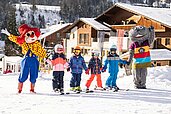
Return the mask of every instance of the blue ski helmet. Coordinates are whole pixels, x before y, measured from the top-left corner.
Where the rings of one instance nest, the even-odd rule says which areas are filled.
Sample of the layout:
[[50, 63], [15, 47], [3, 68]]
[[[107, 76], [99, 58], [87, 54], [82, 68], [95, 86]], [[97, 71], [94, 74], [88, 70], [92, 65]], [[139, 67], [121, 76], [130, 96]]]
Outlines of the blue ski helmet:
[[116, 51], [117, 50], [117, 46], [114, 44], [112, 44], [110, 48], [110, 51]]

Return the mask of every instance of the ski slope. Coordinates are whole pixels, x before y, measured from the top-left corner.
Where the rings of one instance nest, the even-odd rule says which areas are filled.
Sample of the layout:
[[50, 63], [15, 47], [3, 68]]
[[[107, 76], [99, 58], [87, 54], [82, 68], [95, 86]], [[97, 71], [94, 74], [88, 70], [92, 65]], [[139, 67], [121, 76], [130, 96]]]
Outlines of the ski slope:
[[[0, 114], [49, 114], [47, 113], [54, 114], [171, 114], [171, 67], [164, 66], [166, 67], [154, 67], [148, 69], [147, 86], [148, 89], [144, 90], [140, 89], [134, 89], [133, 80], [133, 76], [124, 76], [124, 70], [121, 68], [118, 76], [117, 85], [121, 88], [125, 89], [129, 88], [129, 91], [121, 91], [113, 93], [114, 92], [104, 92], [84, 93], [78, 94], [60, 95], [52, 91], [52, 78], [51, 74], [41, 73], [37, 81], [35, 91], [36, 89], [37, 94], [29, 94], [29, 89], [30, 83], [28, 79], [24, 84], [23, 93], [19, 94], [20, 95], [16, 94], [17, 90], [17, 84], [18, 74], [10, 74], [0, 75]], [[65, 93], [69, 88], [69, 83], [71, 76], [70, 72], [65, 72]], [[85, 89], [85, 83], [89, 76], [83, 73], [81, 85], [82, 89]], [[108, 76], [108, 72], [102, 74], [103, 86]], [[91, 86], [92, 90], [95, 85], [96, 81], [95, 79]]]

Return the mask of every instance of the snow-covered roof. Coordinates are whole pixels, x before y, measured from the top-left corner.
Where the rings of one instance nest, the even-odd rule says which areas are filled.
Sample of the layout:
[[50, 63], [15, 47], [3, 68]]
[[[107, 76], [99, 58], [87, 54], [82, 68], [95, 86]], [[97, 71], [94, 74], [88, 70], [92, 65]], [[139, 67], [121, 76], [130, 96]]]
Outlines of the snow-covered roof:
[[[170, 51], [167, 49], [150, 49], [151, 60], [171, 60], [171, 51]], [[119, 57], [123, 58], [128, 57], [129, 53], [130, 52], [127, 52], [123, 54]]]
[[166, 49], [154, 49], [150, 50], [150, 52], [152, 61], [153, 60], [171, 60], [171, 51], [170, 51]]
[[101, 30], [110, 31], [111, 29], [102, 24], [95, 20], [95, 18], [80, 18], [80, 21], [82, 21], [87, 24], [91, 25], [94, 29], [99, 30]]
[[54, 33], [67, 26], [71, 24], [69, 23], [65, 24], [61, 24], [53, 25], [48, 28], [45, 30], [42, 31], [45, 32], [44, 34], [40, 35], [39, 40], [40, 40]]
[[73, 28], [81, 21], [91, 26], [96, 30], [103, 31], [110, 31], [111, 29], [106, 26], [95, 20], [95, 18], [80, 18], [80, 19], [74, 22], [71, 26], [64, 30], [64, 32], [66, 32], [72, 29]]
[[119, 7], [126, 10], [136, 14], [139, 14], [145, 16], [145, 17], [156, 21], [159, 22], [168, 27], [171, 28], [171, 9], [167, 8], [159, 8], [149, 7], [135, 6], [128, 4], [120, 3], [116, 3], [114, 7]]
[[4, 54], [0, 54], [0, 58], [4, 57], [5, 55]]

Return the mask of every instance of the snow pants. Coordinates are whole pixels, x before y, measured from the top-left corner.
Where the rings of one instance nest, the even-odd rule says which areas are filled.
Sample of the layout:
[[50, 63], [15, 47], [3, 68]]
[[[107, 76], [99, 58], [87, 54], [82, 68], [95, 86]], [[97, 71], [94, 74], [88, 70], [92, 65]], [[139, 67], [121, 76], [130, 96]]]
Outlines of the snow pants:
[[147, 68], [136, 68], [138, 69], [133, 69], [133, 71], [134, 83], [135, 87], [146, 87], [146, 80], [147, 72]]
[[27, 80], [29, 73], [30, 75], [30, 82], [33, 84], [35, 84], [36, 80], [38, 76], [39, 65], [39, 61], [37, 60], [37, 56], [33, 54], [32, 55], [30, 58], [29, 53], [27, 53], [25, 57], [21, 62], [21, 71], [19, 76], [18, 81], [21, 83], [25, 82]]
[[80, 73], [72, 73], [72, 76], [70, 82], [70, 87], [80, 87], [81, 77], [82, 74]]
[[106, 85], [105, 83], [106, 87], [116, 87], [117, 86], [116, 83], [118, 72], [114, 73], [112, 73], [114, 72], [110, 73], [110, 75], [106, 81]]
[[91, 74], [90, 78], [88, 79], [86, 83], [86, 87], [89, 88], [91, 84], [94, 79], [95, 75], [97, 79], [97, 86], [101, 88], [102, 88], [101, 74]]
[[53, 77], [52, 82], [53, 90], [57, 88], [58, 89], [63, 89], [64, 87], [64, 83], [63, 79], [64, 75], [64, 71], [53, 71]]

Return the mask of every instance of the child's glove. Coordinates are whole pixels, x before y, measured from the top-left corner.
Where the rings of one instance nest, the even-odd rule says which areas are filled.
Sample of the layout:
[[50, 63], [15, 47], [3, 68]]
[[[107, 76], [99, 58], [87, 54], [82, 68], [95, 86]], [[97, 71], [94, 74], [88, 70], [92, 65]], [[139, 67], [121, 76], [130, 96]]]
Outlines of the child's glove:
[[131, 63], [127, 61], [127, 65], [129, 66], [130, 64]]
[[88, 68], [85, 72], [88, 76], [89, 74], [89, 70]]
[[71, 71], [70, 70], [70, 68], [67, 68], [67, 72]]
[[102, 72], [106, 72], [106, 70], [104, 69], [102, 69]]

